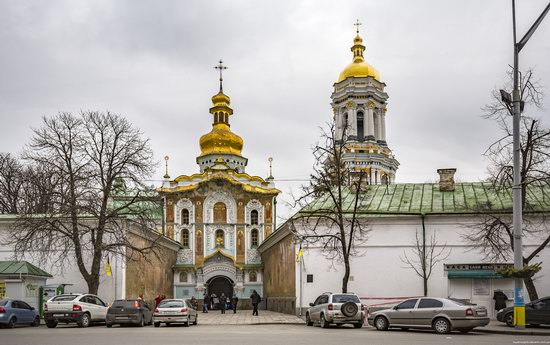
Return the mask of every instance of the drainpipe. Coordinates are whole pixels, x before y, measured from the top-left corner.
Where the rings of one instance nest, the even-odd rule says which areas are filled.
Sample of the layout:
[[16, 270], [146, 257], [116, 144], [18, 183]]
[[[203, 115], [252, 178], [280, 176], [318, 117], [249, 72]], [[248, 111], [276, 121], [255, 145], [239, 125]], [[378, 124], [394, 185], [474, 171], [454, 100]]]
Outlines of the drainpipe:
[[427, 295], [427, 283], [425, 275], [426, 273], [426, 238], [425, 217], [425, 213], [421, 213], [422, 229], [422, 251], [423, 249], [422, 255], [422, 259], [423, 279], [423, 291], [424, 295]]

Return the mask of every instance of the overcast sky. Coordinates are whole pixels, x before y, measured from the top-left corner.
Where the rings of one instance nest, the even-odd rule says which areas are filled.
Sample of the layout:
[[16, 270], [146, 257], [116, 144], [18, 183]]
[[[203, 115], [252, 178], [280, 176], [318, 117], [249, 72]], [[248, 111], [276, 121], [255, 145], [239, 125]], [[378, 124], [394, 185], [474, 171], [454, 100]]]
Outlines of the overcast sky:
[[[319, 127], [331, 118], [330, 95], [340, 72], [350, 61], [355, 19], [361, 20], [367, 61], [379, 70], [389, 96], [386, 128], [388, 144], [401, 164], [396, 177], [397, 182], [437, 181], [436, 168], [457, 167], [457, 180], [474, 181], [485, 178], [486, 162], [481, 154], [498, 134], [495, 124], [481, 118], [481, 107], [490, 100], [491, 90], [504, 83], [506, 70], [512, 61], [511, 1], [498, 0], [412, 1], [162, 1], [0, 0], [0, 151], [18, 153], [30, 139], [32, 127], [41, 126], [41, 117], [53, 115], [59, 111], [108, 110], [124, 115], [149, 137], [159, 165], [154, 184], [160, 183], [164, 155], [170, 155], [169, 172], [172, 177], [199, 171], [194, 158], [200, 154], [198, 138], [211, 129], [210, 99], [218, 90], [217, 72], [213, 68], [221, 57], [229, 68], [224, 75], [224, 90], [231, 98], [235, 115], [231, 119], [231, 129], [245, 140], [243, 153], [249, 160], [247, 173], [267, 177], [269, 155], [274, 158], [274, 175], [283, 194], [280, 203], [290, 200], [289, 191], [307, 179], [313, 163], [311, 148], [319, 138]], [[520, 55], [521, 68], [534, 67], [537, 77], [547, 89], [550, 85], [550, 17], [547, 17]], [[522, 36], [544, 8], [548, 0], [518, 0], [518, 35]], [[288, 215], [288, 209], [280, 206], [279, 215]], [[550, 96], [543, 103], [550, 110]]]

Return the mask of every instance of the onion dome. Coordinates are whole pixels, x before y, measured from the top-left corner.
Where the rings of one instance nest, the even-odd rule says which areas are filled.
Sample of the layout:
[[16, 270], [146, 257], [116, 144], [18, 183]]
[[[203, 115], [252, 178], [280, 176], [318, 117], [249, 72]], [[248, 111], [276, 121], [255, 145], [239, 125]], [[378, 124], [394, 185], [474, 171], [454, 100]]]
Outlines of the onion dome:
[[340, 82], [344, 80], [349, 77], [372, 77], [377, 80], [380, 81], [379, 73], [376, 69], [366, 62], [365, 62], [363, 54], [366, 46], [362, 45], [363, 40], [358, 33], [354, 39], [354, 45], [350, 48], [353, 53], [353, 60], [340, 74], [337, 82]]

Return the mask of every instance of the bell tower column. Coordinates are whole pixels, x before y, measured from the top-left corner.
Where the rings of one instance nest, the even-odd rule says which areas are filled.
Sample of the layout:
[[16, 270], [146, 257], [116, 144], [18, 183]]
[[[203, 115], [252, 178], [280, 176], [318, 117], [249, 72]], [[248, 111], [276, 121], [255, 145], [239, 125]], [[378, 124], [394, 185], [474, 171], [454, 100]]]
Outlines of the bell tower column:
[[367, 118], [368, 123], [367, 126], [368, 131], [367, 134], [367, 140], [375, 140], [374, 123], [374, 109], [375, 105], [372, 101], [368, 103]]
[[386, 114], [387, 108], [383, 108], [381, 114], [380, 113], [381, 122], [380, 120], [381, 128], [381, 133], [380, 140], [386, 143], [386, 128], [385, 124]]

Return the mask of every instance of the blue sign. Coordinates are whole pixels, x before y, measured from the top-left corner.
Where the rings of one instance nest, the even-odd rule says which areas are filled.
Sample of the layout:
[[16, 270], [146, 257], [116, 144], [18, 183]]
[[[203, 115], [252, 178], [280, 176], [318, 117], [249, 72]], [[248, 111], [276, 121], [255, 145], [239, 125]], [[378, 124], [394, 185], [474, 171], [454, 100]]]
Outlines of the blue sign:
[[517, 306], [525, 306], [525, 302], [523, 290], [522, 288], [515, 288], [514, 293], [514, 305]]

